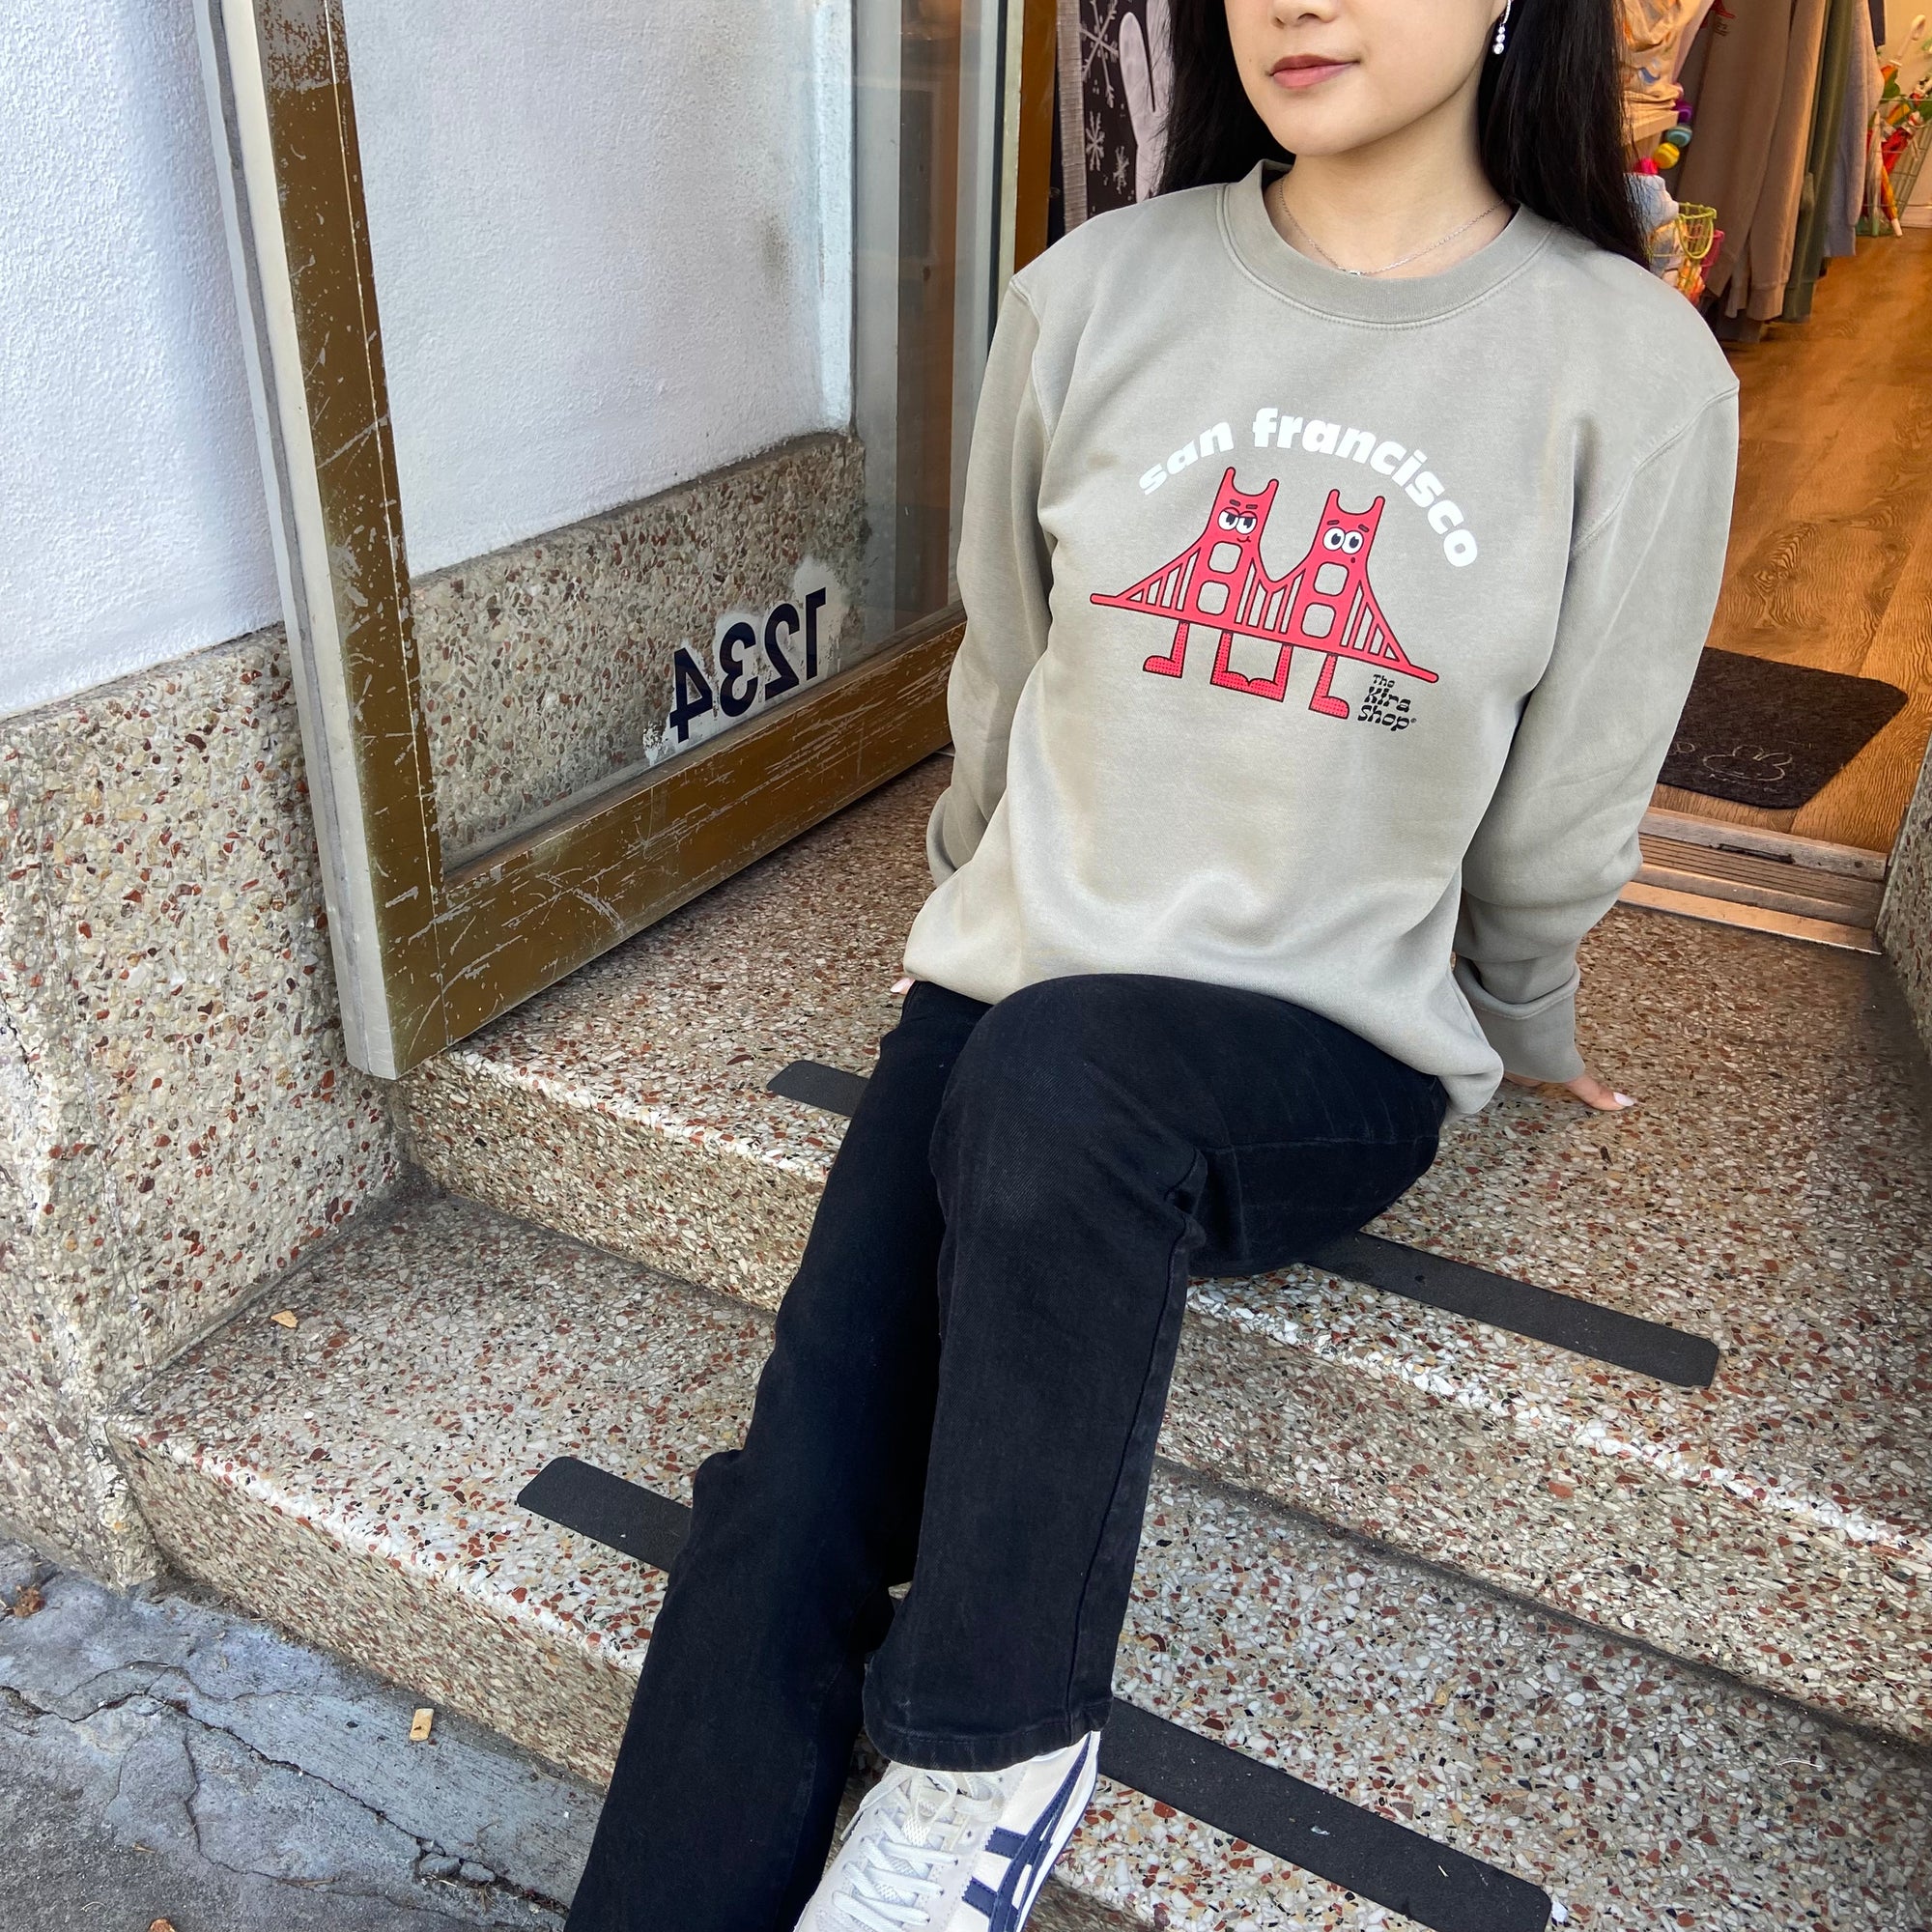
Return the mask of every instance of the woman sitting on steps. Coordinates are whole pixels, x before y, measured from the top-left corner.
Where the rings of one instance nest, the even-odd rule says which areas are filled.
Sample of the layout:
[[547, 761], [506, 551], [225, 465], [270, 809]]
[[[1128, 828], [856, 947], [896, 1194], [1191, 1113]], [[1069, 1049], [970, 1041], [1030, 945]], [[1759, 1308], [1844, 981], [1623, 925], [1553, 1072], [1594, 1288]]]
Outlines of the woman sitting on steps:
[[[1189, 1276], [1270, 1269], [1379, 1214], [1431, 1165], [1444, 1113], [1480, 1110], [1505, 1074], [1621, 1107], [1574, 1045], [1577, 948], [1637, 866], [1637, 826], [1690, 681], [1719, 585], [1736, 448], [1735, 383], [1692, 308], [1647, 272], [1623, 169], [1613, 0], [1176, 0], [1165, 192], [1083, 225], [1014, 277], [997, 326], [974, 436], [958, 575], [969, 624], [950, 684], [954, 771], [928, 831], [935, 889], [907, 941], [910, 991], [833, 1169], [741, 1449], [706, 1462], [570, 1926], [574, 1932], [1017, 1932], [1088, 1802]], [[860, 1723], [890, 1766], [826, 1866]]]

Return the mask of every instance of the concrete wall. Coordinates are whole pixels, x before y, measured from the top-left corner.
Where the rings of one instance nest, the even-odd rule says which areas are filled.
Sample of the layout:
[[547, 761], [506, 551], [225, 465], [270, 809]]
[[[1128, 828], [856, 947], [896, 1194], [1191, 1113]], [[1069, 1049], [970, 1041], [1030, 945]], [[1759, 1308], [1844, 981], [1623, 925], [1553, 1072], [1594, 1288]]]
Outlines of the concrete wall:
[[0, 1521], [111, 1577], [141, 1575], [153, 1554], [99, 1435], [101, 1416], [118, 1396], [398, 1179], [399, 1157], [383, 1087], [348, 1065], [343, 1044], [286, 652], [273, 630], [12, 720], [0, 745]]
[[[415, 580], [412, 598], [423, 710], [445, 865], [460, 863], [557, 804], [699, 742], [731, 722], [715, 709], [674, 729], [675, 652], [685, 646], [709, 677], [719, 675], [718, 644], [736, 618], [750, 619], [760, 636], [766, 613], [786, 601], [803, 613], [813, 589], [825, 592], [812, 625], [818, 676], [829, 677], [857, 658], [862, 629], [853, 603], [862, 576], [865, 461], [856, 438], [831, 433], [805, 438], [636, 503]], [[801, 679], [811, 667], [794, 650]]]
[[780, 0], [749, 16], [741, 0], [582, 0], [563, 10], [518, 0], [346, 0], [345, 13], [412, 570], [430, 571], [638, 498], [800, 435], [844, 425], [850, 416], [851, 26], [848, 0]]
[[0, 0], [0, 128], [5, 129], [0, 184], [0, 712], [17, 710], [268, 624], [280, 615], [189, 0], [71, 0], [58, 7]]
[[[585, 0], [560, 13], [507, 0], [352, 0], [348, 8], [412, 563], [427, 571], [609, 508], [850, 415], [850, 27], [848, 0], [782, 0], [749, 26], [727, 0], [640, 9], [631, 0]], [[280, 617], [189, 0], [0, 0], [0, 714], [21, 710], [263, 627]]]

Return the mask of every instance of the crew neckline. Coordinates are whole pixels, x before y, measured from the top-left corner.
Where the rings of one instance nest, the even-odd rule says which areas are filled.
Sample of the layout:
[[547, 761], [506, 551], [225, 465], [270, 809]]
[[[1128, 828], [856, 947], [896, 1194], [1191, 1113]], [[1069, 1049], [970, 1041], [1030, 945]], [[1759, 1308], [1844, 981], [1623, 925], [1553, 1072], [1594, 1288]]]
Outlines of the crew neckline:
[[1502, 231], [1482, 248], [1437, 273], [1393, 280], [1361, 276], [1324, 266], [1293, 246], [1274, 226], [1264, 198], [1267, 183], [1288, 170], [1281, 162], [1262, 161], [1244, 178], [1223, 187], [1222, 223], [1230, 247], [1242, 266], [1260, 281], [1296, 304], [1336, 317], [1375, 324], [1405, 325], [1438, 319], [1465, 307], [1508, 280], [1547, 246], [1555, 227], [1527, 209], [1520, 206]]

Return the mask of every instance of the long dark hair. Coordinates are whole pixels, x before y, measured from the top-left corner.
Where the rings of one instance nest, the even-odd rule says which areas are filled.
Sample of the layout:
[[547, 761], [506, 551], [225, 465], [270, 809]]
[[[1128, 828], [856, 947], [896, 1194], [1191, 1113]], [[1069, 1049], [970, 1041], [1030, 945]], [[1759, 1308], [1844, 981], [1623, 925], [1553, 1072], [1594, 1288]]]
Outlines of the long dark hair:
[[[1489, 179], [1501, 196], [1571, 230], [1600, 248], [1647, 266], [1646, 249], [1626, 177], [1616, 0], [1514, 0], [1504, 55], [1486, 57], [1479, 93], [1479, 152]], [[1289, 160], [1247, 98], [1232, 50], [1223, 0], [1175, 0], [1171, 26], [1174, 65], [1162, 192], [1238, 180], [1264, 158]]]

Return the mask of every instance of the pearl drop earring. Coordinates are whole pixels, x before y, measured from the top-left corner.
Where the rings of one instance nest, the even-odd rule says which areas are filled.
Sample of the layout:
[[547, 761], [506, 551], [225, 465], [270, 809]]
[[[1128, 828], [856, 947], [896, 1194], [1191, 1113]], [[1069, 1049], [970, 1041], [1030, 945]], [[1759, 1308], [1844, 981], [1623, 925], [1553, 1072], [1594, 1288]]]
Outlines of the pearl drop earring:
[[1497, 21], [1492, 51], [1498, 56], [1505, 52], [1507, 32], [1511, 12], [1513, 8], [1513, 0], [1507, 0], [1503, 14]]

